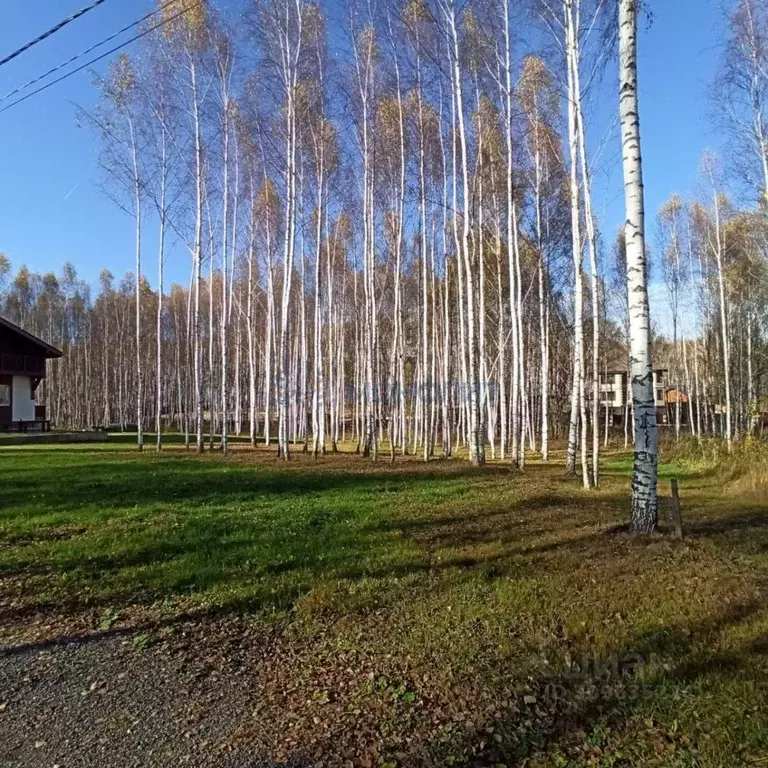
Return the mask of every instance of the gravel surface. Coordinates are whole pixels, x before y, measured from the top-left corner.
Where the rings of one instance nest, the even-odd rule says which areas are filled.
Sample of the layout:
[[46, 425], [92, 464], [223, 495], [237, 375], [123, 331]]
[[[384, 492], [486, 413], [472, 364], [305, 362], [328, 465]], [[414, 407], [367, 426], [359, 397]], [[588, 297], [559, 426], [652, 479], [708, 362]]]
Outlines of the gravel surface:
[[[278, 764], [265, 761], [254, 751], [253, 740], [241, 737], [252, 730], [261, 695], [258, 677], [248, 673], [258, 662], [259, 649], [249, 637], [241, 649], [233, 636], [216, 624], [170, 629], [160, 642], [144, 633], [96, 633], [61, 643], [21, 645], [0, 650], [0, 765], [4, 768], [86, 768], [120, 768], [156, 766], [219, 766], [229, 768], [272, 768]], [[282, 767], [299, 768], [307, 763], [279, 763]]]

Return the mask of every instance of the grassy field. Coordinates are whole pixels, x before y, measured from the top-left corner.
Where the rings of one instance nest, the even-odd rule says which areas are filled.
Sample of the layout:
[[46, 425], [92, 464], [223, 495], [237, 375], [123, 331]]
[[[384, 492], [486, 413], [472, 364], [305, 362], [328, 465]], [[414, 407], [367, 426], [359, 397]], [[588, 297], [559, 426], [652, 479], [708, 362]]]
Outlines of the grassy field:
[[135, 654], [153, 654], [184, 622], [237, 623], [239, 633], [270, 637], [269, 662], [261, 665], [260, 684], [275, 696], [265, 702], [259, 726], [243, 724], [238, 739], [257, 742], [271, 760], [321, 754], [329, 766], [688, 766], [768, 765], [768, 512], [765, 497], [711, 470], [686, 464], [662, 465], [660, 490], [667, 498], [670, 477], [679, 477], [686, 529], [684, 542], [662, 535], [641, 539], [626, 534], [631, 459], [618, 452], [607, 456], [600, 490], [587, 492], [563, 475], [560, 455], [548, 466], [531, 461], [523, 475], [497, 464], [478, 470], [458, 461], [371, 463], [354, 456], [297, 457], [285, 467], [270, 452], [235, 449], [229, 459], [188, 454], [180, 447], [139, 455], [114, 439], [108, 445], [0, 447], [0, 642], [13, 649], [123, 633], [132, 639]]

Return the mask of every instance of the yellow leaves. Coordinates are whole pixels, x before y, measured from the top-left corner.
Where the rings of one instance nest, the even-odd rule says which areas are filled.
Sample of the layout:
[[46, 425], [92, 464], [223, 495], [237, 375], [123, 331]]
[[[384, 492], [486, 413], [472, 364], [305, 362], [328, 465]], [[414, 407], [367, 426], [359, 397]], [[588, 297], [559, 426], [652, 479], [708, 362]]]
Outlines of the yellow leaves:
[[545, 62], [535, 55], [526, 55], [523, 60], [520, 80], [517, 90], [519, 100], [524, 110], [532, 121], [539, 120], [552, 121], [553, 117], [559, 110], [559, 99], [553, 78]]
[[161, 5], [160, 10], [164, 24], [162, 28], [164, 36], [169, 39], [177, 35], [182, 35], [188, 38], [189, 43], [196, 48], [200, 48], [204, 46], [206, 39], [206, 33], [208, 21], [208, 10], [206, 0], [165, 0]]
[[127, 55], [123, 52], [113, 66], [112, 75], [113, 84], [122, 91], [128, 92], [135, 88], [136, 82], [136, 75]]
[[399, 126], [400, 118], [399, 105], [395, 97], [385, 94], [377, 100], [375, 111], [375, 122], [377, 134], [381, 140], [383, 145], [388, 148], [394, 148], [396, 142], [399, 142]]
[[659, 211], [659, 218], [668, 221], [672, 221], [676, 219], [683, 210], [683, 203], [681, 199], [678, 195], [673, 193], [670, 197], [661, 207]]
[[523, 267], [527, 270], [535, 270], [539, 257], [535, 247], [527, 238], [522, 237], [520, 241], [520, 254]]
[[467, 69], [475, 75], [484, 69], [485, 61], [491, 61], [491, 55], [492, 45], [488, 35], [483, 28], [477, 17], [471, 10], [466, 10], [463, 17], [463, 46]]
[[465, 37], [466, 43], [470, 48], [479, 41], [483, 34], [478, 19], [472, 10], [468, 9], [464, 14], [463, 21], [463, 30]]
[[419, 131], [423, 129], [423, 136], [427, 168], [428, 174], [434, 178], [438, 178], [441, 172], [442, 158], [440, 143], [440, 117], [431, 104], [417, 90], [411, 90], [407, 96], [406, 103], [408, 114], [413, 121], [417, 138], [419, 135]]
[[384, 216], [384, 228], [388, 240], [391, 244], [395, 242], [400, 225], [400, 218], [397, 212], [393, 210], [386, 210]]
[[105, 95], [119, 108], [124, 109], [129, 102], [136, 88], [137, 82], [136, 71], [127, 55], [123, 53], [111, 65], [108, 79], [104, 88]]
[[313, 99], [313, 95], [317, 88], [317, 81], [313, 78], [302, 78], [297, 82], [293, 93], [294, 109], [298, 115], [305, 115], [310, 109], [310, 105]]
[[324, 117], [324, 95], [321, 89], [321, 82], [314, 76], [300, 78], [293, 93], [294, 107], [300, 124], [306, 131], [316, 156], [320, 155], [321, 148], [324, 154], [325, 169], [332, 169], [338, 163], [337, 133], [335, 125]]
[[228, 98], [226, 106], [226, 114], [228, 119], [234, 122], [238, 120], [240, 114], [238, 105], [237, 100], [233, 98]]
[[[384, 93], [380, 96], [376, 103], [374, 115], [374, 133], [377, 144], [377, 155], [388, 184], [399, 183], [401, 148], [401, 123], [400, 106], [396, 96]], [[407, 136], [405, 132], [406, 110], [403, 103], [403, 145], [402, 149], [408, 154]]]
[[255, 219], [262, 219], [268, 216], [273, 222], [279, 212], [280, 200], [279, 193], [273, 181], [268, 178], [264, 182], [259, 190], [253, 211]]
[[338, 164], [339, 157], [338, 146], [338, 137], [336, 127], [334, 123], [326, 119], [322, 119], [320, 127], [320, 137], [325, 155], [325, 165], [328, 170], [334, 170]]
[[690, 206], [690, 211], [689, 213], [694, 229], [699, 229], [706, 230], [710, 225], [710, 217], [706, 207], [697, 201], [693, 201]]
[[426, 5], [425, 0], [411, 0], [404, 5], [403, 16], [406, 24], [412, 33], [417, 33], [419, 26], [430, 18]]
[[520, 90], [521, 92], [537, 90], [547, 85], [551, 80], [551, 76], [545, 62], [536, 55], [526, 55], [523, 60], [521, 73]]
[[333, 228], [333, 236], [335, 241], [344, 244], [349, 244], [352, 240], [352, 225], [350, 215], [344, 210], [339, 216]]
[[495, 104], [490, 100], [486, 94], [481, 94], [478, 106], [472, 117], [475, 130], [478, 134], [482, 134], [484, 144], [487, 142], [501, 141], [501, 129], [499, 112]]
[[[475, 134], [482, 139], [483, 156], [482, 160], [487, 172], [490, 165], [500, 165], [505, 162], [506, 152], [505, 140], [502, 130], [501, 118], [498, 108], [486, 95], [482, 93], [478, 107], [472, 117]], [[503, 173], [500, 168], [496, 174], [496, 183], [501, 183]]]
[[346, 212], [342, 212], [332, 226], [326, 241], [326, 252], [331, 262], [344, 262], [346, 255], [346, 251], [352, 240], [352, 229], [351, 220], [349, 216]]
[[482, 63], [480, 55], [481, 47], [480, 43], [481, 31], [476, 16], [469, 9], [464, 16], [464, 23], [465, 45], [467, 61], [467, 65], [470, 72], [476, 73], [480, 70]]
[[378, 54], [378, 48], [376, 42], [375, 31], [372, 25], [368, 24], [361, 31], [358, 36], [357, 43], [361, 57], [366, 60], [369, 67]]
[[762, 239], [761, 229], [763, 222], [760, 215], [749, 212], [740, 212], [728, 220], [723, 227], [724, 240], [727, 246], [726, 251], [725, 281], [736, 294], [750, 294], [766, 284], [766, 266], [760, 252], [761, 245], [755, 241]]

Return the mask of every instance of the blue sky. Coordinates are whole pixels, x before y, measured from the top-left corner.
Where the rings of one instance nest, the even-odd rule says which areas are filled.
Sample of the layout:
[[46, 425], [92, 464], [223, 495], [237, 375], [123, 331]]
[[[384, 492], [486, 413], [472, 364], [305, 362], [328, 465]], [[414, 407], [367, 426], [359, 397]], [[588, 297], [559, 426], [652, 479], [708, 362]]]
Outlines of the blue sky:
[[[88, 128], [76, 126], [75, 104], [89, 109], [96, 101], [90, 74], [85, 71], [0, 115], [0, 247], [17, 267], [24, 263], [36, 271], [59, 270], [64, 261], [72, 261], [81, 277], [93, 283], [105, 265], [118, 277], [133, 267], [132, 221], [109, 201], [101, 191], [97, 141]], [[718, 143], [707, 117], [706, 93], [716, 66], [718, 36], [722, 18], [717, 0], [650, 0], [655, 18], [650, 28], [643, 22], [640, 39], [641, 117], [650, 237], [656, 210], [673, 190], [685, 195], [693, 187], [701, 151]], [[2, 95], [143, 15], [153, 6], [149, 0], [108, 0], [100, 7], [0, 69], [0, 91]], [[608, 243], [624, 218], [618, 133], [610, 130], [617, 106], [614, 77], [608, 76], [604, 84], [600, 108], [595, 111], [590, 124], [591, 152], [606, 140], [595, 179], [595, 204]], [[0, 37], [0, 58], [87, 3], [85, 0], [7, 0]], [[188, 256], [179, 248], [167, 265], [171, 279], [188, 280]], [[663, 315], [662, 291], [654, 288], [658, 319]], [[152, 259], [153, 236], [148, 232], [146, 257]]]
[[[65, 260], [73, 262], [81, 276], [93, 282], [104, 265], [119, 275], [131, 266], [131, 222], [106, 199], [98, 187], [100, 176], [97, 164], [97, 142], [88, 129], [76, 126], [74, 104], [90, 108], [96, 99], [89, 71], [85, 71], [0, 115], [0, 247], [17, 267], [24, 263], [36, 271], [58, 271]], [[142, 16], [151, 3], [110, 0], [0, 69], [0, 96]], [[10, 0], [4, 7], [4, 21], [0, 35], [0, 50], [3, 56], [73, 12], [90, 3], [79, 0]]]
[[[708, 96], [718, 62], [720, 30], [723, 18], [718, 0], [649, 0], [654, 15], [651, 27], [641, 21], [639, 67], [641, 123], [648, 236], [653, 239], [655, 213], [673, 191], [683, 195], [696, 190], [699, 161], [704, 150], [717, 148], [719, 141], [709, 116]], [[612, 239], [617, 226], [624, 220], [621, 159], [618, 127], [614, 122], [618, 106], [615, 79], [607, 77], [602, 90], [601, 107], [591, 120], [590, 153], [599, 153], [598, 170], [595, 180], [595, 207], [602, 221], [605, 237]]]

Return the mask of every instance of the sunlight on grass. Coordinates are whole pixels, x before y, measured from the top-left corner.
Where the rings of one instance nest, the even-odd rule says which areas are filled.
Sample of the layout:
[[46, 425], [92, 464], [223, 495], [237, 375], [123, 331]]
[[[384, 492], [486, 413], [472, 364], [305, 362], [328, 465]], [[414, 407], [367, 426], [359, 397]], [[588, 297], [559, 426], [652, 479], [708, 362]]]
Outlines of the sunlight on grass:
[[[46, 613], [90, 611], [119, 625], [136, 610], [168, 616], [193, 608], [251, 614], [256, 621], [275, 620], [311, 646], [322, 635], [347, 652], [371, 654], [403, 667], [400, 678], [368, 682], [358, 693], [365, 700], [386, 695], [395, 727], [405, 729], [415, 745], [431, 726], [408, 708], [422, 694], [440, 711], [450, 712], [458, 699], [471, 702], [484, 738], [463, 720], [454, 722], [429, 748], [437, 765], [459, 765], [480, 753], [488, 766], [528, 759], [531, 766], [714, 766], [743, 764], [768, 750], [768, 689], [755, 681], [766, 680], [768, 537], [763, 503], [745, 493], [737, 497], [716, 477], [669, 462], [660, 466], [661, 521], [666, 522], [667, 479], [681, 480], [687, 540], [635, 539], [626, 534], [631, 457], [609, 454], [599, 491], [585, 491], [556, 464], [531, 463], [524, 475], [497, 464], [478, 471], [457, 460], [424, 464], [412, 459], [374, 465], [352, 456], [300, 457], [284, 467], [268, 452], [235, 451], [228, 461], [210, 453], [200, 458], [179, 448], [140, 455], [119, 444], [0, 448], [4, 482], [0, 488], [0, 595], [4, 605]], [[584, 658], [615, 660], [631, 652], [643, 656], [642, 683], [573, 670]], [[562, 692], [561, 698], [547, 699], [550, 689]]]

